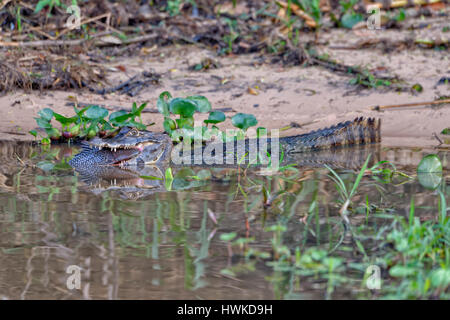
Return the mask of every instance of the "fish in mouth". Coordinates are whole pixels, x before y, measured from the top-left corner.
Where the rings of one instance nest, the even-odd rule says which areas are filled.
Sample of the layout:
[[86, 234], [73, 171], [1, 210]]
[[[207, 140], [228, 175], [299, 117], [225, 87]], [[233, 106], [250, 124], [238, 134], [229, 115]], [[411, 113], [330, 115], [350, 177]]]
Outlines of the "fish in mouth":
[[100, 165], [114, 165], [123, 167], [127, 166], [151, 164], [157, 164], [167, 160], [171, 150], [172, 142], [169, 136], [165, 134], [146, 131], [140, 131], [135, 128], [126, 127], [121, 128], [102, 138], [97, 137], [87, 142], [82, 143], [82, 151], [73, 158], [69, 163], [73, 167]]

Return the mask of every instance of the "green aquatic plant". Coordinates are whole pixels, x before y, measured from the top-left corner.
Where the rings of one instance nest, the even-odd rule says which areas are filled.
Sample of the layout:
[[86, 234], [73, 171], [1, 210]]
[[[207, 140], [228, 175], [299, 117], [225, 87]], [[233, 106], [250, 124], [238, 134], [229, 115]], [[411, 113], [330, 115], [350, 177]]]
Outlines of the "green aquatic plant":
[[[147, 125], [143, 124], [141, 114], [147, 103], [143, 103], [138, 107], [136, 103], [133, 103], [131, 111], [129, 112], [123, 110], [111, 113], [109, 116], [109, 121], [106, 119], [109, 113], [108, 110], [97, 105], [90, 105], [80, 109], [74, 107], [75, 115], [71, 117], [66, 117], [56, 112], [49, 108], [44, 108], [38, 112], [38, 117], [35, 118], [37, 125], [46, 132], [47, 137], [42, 137], [41, 142], [49, 144], [50, 140], [57, 141], [68, 141], [71, 139], [81, 139], [85, 138], [89, 139], [97, 135], [102, 136], [115, 129], [125, 126], [130, 126], [135, 127], [141, 130], [146, 129]], [[61, 128], [57, 128], [52, 125], [52, 119], [60, 124]], [[37, 138], [38, 132], [35, 130], [28, 132]]]
[[348, 224], [349, 221], [347, 215], [349, 206], [351, 202], [352, 197], [354, 196], [363, 176], [366, 171], [370, 159], [370, 155], [369, 155], [362, 167], [351, 188], [349, 192], [346, 185], [342, 179], [337, 172], [327, 165], [324, 166], [332, 173], [332, 175], [328, 175], [336, 184], [338, 190], [341, 196], [341, 199], [343, 202], [340, 212], [341, 215]]
[[[207, 98], [199, 95], [189, 96], [184, 98], [178, 97], [173, 98], [170, 92], [165, 91], [160, 94], [156, 105], [159, 112], [164, 116], [163, 125], [165, 132], [169, 134], [175, 142], [180, 142], [182, 138], [185, 143], [191, 143], [195, 139], [202, 141], [207, 141], [213, 136], [218, 136], [226, 141], [244, 137], [247, 130], [258, 123], [253, 114], [238, 113], [231, 118], [232, 125], [239, 130], [226, 134], [218, 129], [217, 124], [224, 122], [227, 118], [222, 111], [212, 111], [212, 106]], [[74, 106], [75, 116], [66, 117], [48, 108], [41, 109], [35, 119], [37, 124], [48, 136], [41, 136], [36, 129], [28, 132], [35, 137], [40, 136], [42, 144], [49, 144], [53, 141], [69, 141], [73, 139], [90, 139], [97, 135], [102, 137], [122, 126], [128, 126], [144, 130], [152, 124], [143, 124], [142, 113], [147, 106], [147, 102], [138, 105], [134, 102], [130, 111], [121, 110], [109, 114], [109, 110], [97, 105], [89, 105], [81, 109]], [[194, 117], [196, 113], [208, 114], [208, 118], [204, 120], [200, 130], [194, 130]], [[58, 122], [61, 126], [60, 128], [54, 127], [52, 120]], [[266, 128], [258, 127], [258, 135]]]

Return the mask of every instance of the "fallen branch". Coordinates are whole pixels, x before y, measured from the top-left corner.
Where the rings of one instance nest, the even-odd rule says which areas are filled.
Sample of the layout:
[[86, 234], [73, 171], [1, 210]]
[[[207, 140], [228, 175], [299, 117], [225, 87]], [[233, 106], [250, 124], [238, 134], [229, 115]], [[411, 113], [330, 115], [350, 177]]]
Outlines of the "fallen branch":
[[[75, 46], [80, 45], [86, 42], [94, 40], [94, 38], [98, 38], [113, 33], [112, 31], [105, 31], [93, 35], [88, 39], [64, 40], [43, 40], [24, 42], [6, 42], [0, 41], [0, 47], [40, 47], [63, 46]], [[96, 46], [100, 46], [111, 45], [117, 44], [118, 45], [129, 44], [146, 41], [158, 38], [160, 36], [157, 34], [148, 34], [146, 35], [140, 36], [129, 39], [121, 40], [117, 37], [117, 43], [108, 41], [102, 41], [102, 39], [98, 39], [92, 43]]]
[[415, 6], [419, 6], [426, 5], [443, 2], [440, 0], [414, 0], [410, 2], [409, 0], [392, 0], [391, 3], [374, 3], [372, 2], [366, 3], [366, 8], [376, 7], [380, 9], [382, 8], [387, 9], [404, 7], [417, 5]]
[[104, 31], [106, 32], [101, 32], [93, 35], [88, 39], [65, 40], [42, 40], [22, 42], [6, 42], [0, 41], [0, 47], [37, 47], [60, 46], [74, 46], [82, 44], [95, 38], [111, 34], [111, 31]]
[[447, 99], [443, 100], [438, 100], [426, 102], [412, 103], [403, 104], [389, 105], [379, 106], [375, 106], [370, 109], [377, 111], [378, 111], [386, 109], [398, 108], [407, 107], [424, 106], [431, 105], [436, 105], [441, 104], [450, 103], [450, 99]]

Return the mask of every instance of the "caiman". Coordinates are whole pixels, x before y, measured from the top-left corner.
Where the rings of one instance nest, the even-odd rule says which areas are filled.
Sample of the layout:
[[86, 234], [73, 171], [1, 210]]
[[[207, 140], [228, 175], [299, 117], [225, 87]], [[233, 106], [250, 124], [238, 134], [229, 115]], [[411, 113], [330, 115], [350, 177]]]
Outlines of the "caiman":
[[[165, 170], [169, 165], [174, 167], [176, 174], [177, 166], [171, 157], [178, 156], [169, 135], [147, 131], [141, 131], [134, 128], [124, 127], [103, 138], [95, 138], [87, 142], [82, 142], [82, 150], [69, 163], [78, 173], [82, 181], [86, 183], [89, 191], [97, 194], [106, 191], [111, 191], [119, 197], [126, 199], [137, 199], [158, 192], [166, 190], [164, 180]], [[353, 121], [343, 122], [331, 127], [300, 135], [279, 138], [279, 151], [283, 153], [283, 164], [294, 163], [300, 167], [321, 167], [326, 164], [334, 168], [342, 168], [355, 169], [360, 168], [370, 154], [374, 155], [371, 159], [374, 163], [378, 160], [376, 155], [380, 153], [375, 149], [364, 145], [380, 142], [380, 120], [358, 118]], [[247, 152], [253, 139], [246, 139], [242, 145]], [[225, 158], [228, 150], [228, 144], [218, 144], [222, 150]], [[267, 142], [268, 151], [271, 151], [272, 142], [269, 138]], [[195, 148], [187, 160], [194, 160]], [[241, 164], [235, 156], [235, 163], [232, 167]], [[231, 166], [222, 164], [214, 166], [222, 168]], [[211, 143], [199, 149], [204, 152], [206, 147], [215, 143]], [[238, 149], [234, 142], [233, 151]], [[190, 164], [199, 165], [193, 161]]]
[[[169, 162], [173, 147], [172, 140], [168, 134], [143, 131], [129, 127], [122, 127], [121, 129], [103, 138], [95, 138], [82, 144], [83, 150], [68, 163], [78, 171], [85, 171], [94, 170], [92, 166], [118, 166], [123, 167], [151, 165], [163, 165]], [[309, 155], [321, 150], [337, 149], [341, 147], [348, 147], [381, 142], [380, 129], [380, 120], [360, 117], [352, 121], [348, 121], [326, 128], [299, 135], [278, 138], [279, 144], [279, 151], [285, 156], [284, 163], [293, 155], [300, 154], [294, 158], [304, 158], [313, 159], [307, 162], [313, 162], [314, 157]], [[260, 145], [259, 139], [245, 139], [242, 144], [244, 153], [248, 153], [250, 144], [255, 141], [258, 146]], [[220, 147], [223, 155], [229, 154], [229, 144], [222, 143]], [[272, 140], [267, 138], [267, 151], [271, 153]], [[232, 148], [233, 152], [238, 149], [236, 140]], [[195, 148], [188, 156], [193, 159]]]

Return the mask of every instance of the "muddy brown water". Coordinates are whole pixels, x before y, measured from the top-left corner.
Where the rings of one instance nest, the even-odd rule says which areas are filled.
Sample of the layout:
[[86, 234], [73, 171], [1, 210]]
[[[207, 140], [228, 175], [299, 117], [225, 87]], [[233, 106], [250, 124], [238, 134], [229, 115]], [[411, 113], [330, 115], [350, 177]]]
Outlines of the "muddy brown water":
[[[157, 193], [137, 188], [130, 183], [112, 181], [108, 184], [86, 185], [75, 172], [63, 164], [75, 151], [67, 147], [53, 147], [46, 150], [28, 143], [0, 142], [1, 159], [0, 170], [0, 299], [308, 299], [369, 297], [369, 291], [360, 285], [365, 272], [347, 266], [365, 264], [350, 235], [345, 232], [339, 213], [339, 195], [334, 183], [327, 175], [328, 171], [322, 167], [300, 169], [295, 178], [286, 180], [287, 175], [267, 176], [259, 174], [258, 170], [210, 169], [211, 179], [174, 179], [170, 191], [163, 180]], [[417, 178], [386, 183], [368, 176], [363, 179], [354, 200], [355, 212], [349, 217], [352, 225], [365, 228], [367, 234], [374, 234], [391, 223], [394, 215], [407, 216], [411, 197], [416, 197], [416, 215], [423, 219], [436, 219], [438, 198], [435, 191], [426, 189]], [[302, 252], [312, 247], [323, 249], [345, 260], [347, 267], [338, 273], [349, 281], [336, 285], [332, 293], [327, 294], [328, 282], [325, 277], [292, 272], [277, 265], [281, 256], [273, 251], [275, 240], [292, 252], [298, 247]], [[414, 169], [427, 150], [396, 148], [379, 148], [374, 152], [378, 160], [389, 160], [404, 172], [414, 175]], [[70, 289], [69, 266], [81, 267], [80, 289]], [[287, 191], [267, 207], [263, 206], [262, 186], [273, 194], [281, 190]], [[234, 231], [244, 244], [230, 247], [220, 236]], [[347, 183], [355, 180], [357, 171], [340, 169], [341, 176]], [[376, 256], [379, 249], [371, 241], [363, 242], [369, 256]], [[182, 177], [193, 175], [206, 168], [176, 168], [175, 177], [182, 170], [189, 170]], [[447, 152], [440, 152], [446, 172], [449, 168]], [[366, 215], [366, 196], [369, 203], [377, 208]], [[284, 226], [279, 239], [272, 226]], [[245, 258], [248, 252], [260, 252], [258, 257]], [[444, 174], [444, 182], [449, 189], [448, 176]]]

